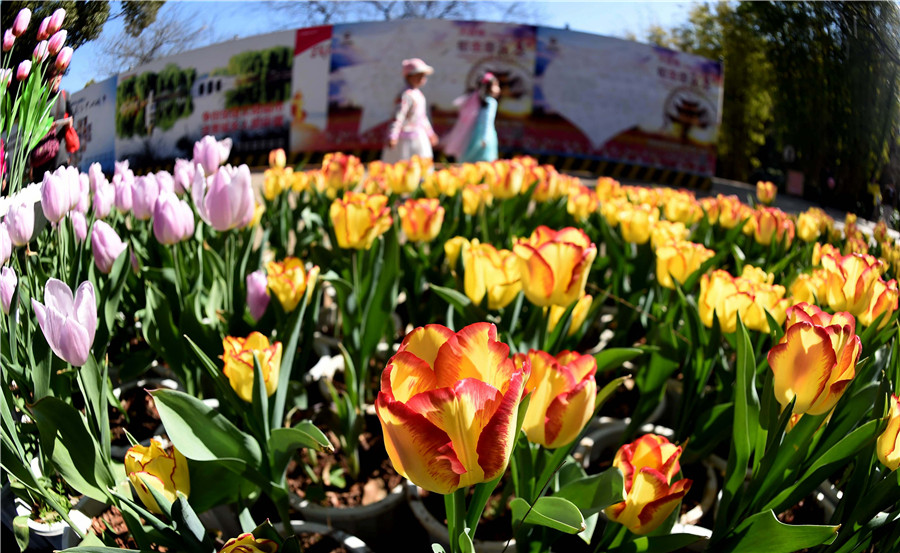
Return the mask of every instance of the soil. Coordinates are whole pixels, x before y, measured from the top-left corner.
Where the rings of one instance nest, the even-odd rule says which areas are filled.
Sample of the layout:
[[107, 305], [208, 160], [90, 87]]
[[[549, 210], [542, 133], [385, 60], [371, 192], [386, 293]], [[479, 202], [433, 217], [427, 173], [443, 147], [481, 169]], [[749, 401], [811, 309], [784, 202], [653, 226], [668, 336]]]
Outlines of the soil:
[[127, 526], [121, 513], [115, 506], [110, 506], [98, 516], [92, 518], [90, 531], [102, 539], [106, 543], [113, 542], [118, 548], [125, 549], [140, 549], [128, 531]]
[[[297, 458], [308, 459], [305, 448], [292, 460], [287, 469], [287, 479], [290, 489], [301, 497], [323, 506], [340, 507], [350, 507], [368, 505], [381, 500], [394, 488], [402, 483], [403, 477], [396, 472], [387, 456], [379, 423], [367, 417], [367, 430], [360, 435], [360, 478], [354, 482], [349, 480], [347, 460], [340, 448], [338, 439], [333, 433], [327, 430], [327, 425], [319, 425], [330, 439], [335, 449], [335, 453], [316, 453], [318, 463], [309, 467], [315, 476], [311, 477], [304, 466]], [[348, 486], [342, 487], [331, 482], [334, 468], [342, 468]]]
[[161, 420], [151, 395], [142, 388], [133, 388], [122, 393], [119, 399], [125, 412], [110, 408], [109, 419], [112, 445], [127, 447], [130, 443], [125, 434], [126, 428], [138, 442], [154, 437], [161, 424]]
[[315, 533], [311, 534], [302, 533], [297, 536], [301, 546], [301, 550], [305, 553], [349, 553], [343, 544], [337, 541], [329, 536]]

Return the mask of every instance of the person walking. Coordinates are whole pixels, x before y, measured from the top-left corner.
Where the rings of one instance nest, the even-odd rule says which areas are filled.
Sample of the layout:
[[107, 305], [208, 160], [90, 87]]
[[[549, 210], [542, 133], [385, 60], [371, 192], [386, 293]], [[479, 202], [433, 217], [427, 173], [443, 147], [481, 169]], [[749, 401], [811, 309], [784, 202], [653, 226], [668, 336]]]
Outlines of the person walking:
[[424, 159], [433, 159], [432, 146], [436, 145], [438, 141], [427, 115], [426, 99], [420, 89], [427, 81], [427, 77], [433, 73], [433, 68], [417, 57], [402, 61], [402, 71], [408, 87], [401, 93], [394, 119], [389, 128], [388, 141], [382, 153], [382, 161], [389, 163], [411, 159], [415, 154]]
[[59, 94], [50, 112], [53, 122], [47, 134], [32, 151], [30, 160], [31, 174], [31, 180], [41, 181], [45, 172], [54, 170], [69, 163], [69, 154], [66, 142], [66, 130], [73, 124], [68, 92], [59, 88], [61, 76], [56, 75], [51, 82], [52, 91]]
[[463, 100], [457, 121], [444, 143], [444, 152], [455, 157], [459, 162], [468, 163], [480, 161], [494, 162], [498, 156], [498, 142], [495, 124], [499, 96], [501, 91], [498, 78], [488, 71], [481, 79], [477, 88]]

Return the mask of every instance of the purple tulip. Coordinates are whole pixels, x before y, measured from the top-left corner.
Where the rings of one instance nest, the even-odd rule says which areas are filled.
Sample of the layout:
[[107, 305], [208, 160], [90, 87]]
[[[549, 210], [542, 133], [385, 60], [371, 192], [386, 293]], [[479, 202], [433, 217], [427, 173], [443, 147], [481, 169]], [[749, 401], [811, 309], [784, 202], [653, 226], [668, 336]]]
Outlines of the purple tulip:
[[200, 217], [218, 231], [224, 231], [236, 228], [244, 228], [252, 219], [255, 208], [255, 200], [253, 194], [249, 169], [247, 165], [243, 164], [237, 168], [227, 165], [223, 167], [211, 178], [212, 182], [208, 182], [201, 165], [197, 165], [192, 191], [192, 197]]
[[39, 325], [49, 346], [57, 356], [75, 366], [83, 366], [88, 360], [97, 326], [97, 312], [95, 292], [92, 284], [88, 281], [83, 282], [76, 291], [74, 297], [70, 288], [63, 282], [51, 277], [44, 287], [44, 305], [32, 298], [32, 305]]
[[126, 160], [120, 161], [115, 161], [114, 163], [115, 165], [114, 174], [120, 174], [124, 175], [126, 173], [130, 171], [129, 166], [129, 160]]
[[53, 33], [49, 31], [50, 17], [46, 17], [40, 22], [36, 38], [39, 41], [46, 40]]
[[98, 182], [95, 189], [93, 200], [93, 210], [95, 218], [100, 219], [106, 218], [109, 214], [114, 203], [116, 194], [116, 189], [103, 176], [103, 180]]
[[262, 318], [268, 306], [270, 299], [268, 288], [266, 273], [262, 270], [258, 270], [246, 275], [247, 301], [251, 315], [255, 321]]
[[77, 202], [73, 209], [85, 215], [90, 207], [90, 183], [88, 175], [81, 172], [78, 176], [78, 187]]
[[16, 75], [16, 79], [20, 81], [27, 79], [32, 67], [32, 62], [29, 60], [23, 60], [17, 67]]
[[84, 213], [77, 211], [71, 211], [68, 215], [71, 221], [77, 243], [80, 243], [84, 241], [87, 235], [87, 222]]
[[191, 236], [194, 230], [194, 221], [193, 212], [187, 203], [178, 199], [173, 192], [161, 192], [156, 202], [153, 213], [153, 231], [156, 238], [161, 244], [170, 245], [177, 243]]
[[0, 221], [0, 265], [5, 264], [10, 259], [12, 251], [12, 244], [8, 230], [6, 221]]
[[17, 283], [17, 276], [15, 271], [8, 267], [3, 267], [0, 271], [0, 306], [4, 314], [9, 314], [13, 296]]
[[55, 10], [50, 17], [47, 32], [49, 36], [57, 32], [61, 27], [66, 15], [65, 9], [61, 8]]
[[55, 32], [48, 42], [48, 52], [50, 56], [56, 56], [60, 52], [64, 45], [67, 37], [67, 30], [60, 30]]
[[97, 186], [102, 182], [107, 180], [101, 166], [98, 162], [93, 162], [89, 167], [88, 174], [91, 192], [96, 193]]
[[177, 194], [181, 194], [190, 189], [193, 181], [195, 170], [194, 165], [191, 161], [179, 158], [175, 160], [174, 173], [174, 189]]
[[67, 185], [69, 189], [69, 199], [70, 203], [69, 208], [71, 210], [75, 209], [79, 202], [82, 192], [82, 183], [81, 183], [79, 170], [73, 166], [64, 166], [56, 169], [54, 173], [61, 177]]
[[133, 203], [133, 180], [128, 179], [123, 177], [122, 174], [116, 173], [113, 178], [113, 183], [115, 190], [115, 205], [122, 213], [131, 211]]
[[47, 40], [41, 40], [35, 47], [32, 58], [35, 62], [42, 62], [48, 58], [49, 54], [49, 45]]
[[132, 204], [133, 215], [140, 220], [149, 220], [153, 214], [153, 209], [160, 192], [159, 185], [156, 179], [152, 174], [136, 178], [133, 193], [133, 206]]
[[137, 274], [139, 273], [141, 268], [140, 263], [133, 249], [130, 253], [130, 264], [134, 273]]
[[20, 10], [15, 19], [11, 30], [16, 37], [21, 36], [25, 31], [29, 25], [32, 14], [31, 10], [27, 8], [24, 8]]
[[66, 46], [61, 49], [57, 57], [55, 62], [55, 66], [56, 70], [60, 72], [64, 72], [68, 67], [71, 61], [74, 51], [71, 47]]
[[159, 190], [160, 194], [164, 191], [175, 193], [175, 185], [173, 176], [168, 172], [163, 170], [156, 173], [155, 177], [159, 186]]
[[220, 165], [226, 162], [229, 156], [232, 145], [230, 137], [218, 142], [212, 135], [206, 135], [199, 141], [194, 144], [194, 151], [193, 163], [202, 165], [206, 174], [211, 174], [217, 171]]
[[111, 226], [104, 221], [98, 220], [93, 223], [91, 234], [91, 247], [96, 265], [101, 272], [105, 274], [109, 274], [115, 261], [127, 247]]
[[15, 42], [16, 35], [12, 31], [11, 29], [7, 29], [3, 34], [2, 49], [5, 52], [11, 50]]
[[5, 221], [9, 239], [14, 246], [24, 246], [30, 242], [33, 236], [35, 217], [33, 204], [20, 199], [12, 203], [9, 208]]
[[41, 202], [44, 214], [47, 220], [55, 223], [60, 221], [70, 209], [71, 205], [70, 194], [70, 187], [68, 182], [56, 172], [52, 173], [46, 172], [44, 176], [41, 192]]

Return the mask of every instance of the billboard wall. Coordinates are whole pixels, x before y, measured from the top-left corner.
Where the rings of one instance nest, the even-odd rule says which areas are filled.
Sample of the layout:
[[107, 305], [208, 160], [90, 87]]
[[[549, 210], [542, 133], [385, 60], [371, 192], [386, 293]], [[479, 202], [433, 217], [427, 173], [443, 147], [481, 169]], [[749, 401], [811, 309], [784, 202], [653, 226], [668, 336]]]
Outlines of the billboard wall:
[[114, 76], [106, 80], [89, 86], [70, 96], [70, 102], [75, 128], [79, 136], [80, 147], [72, 156], [72, 164], [78, 167], [80, 171], [87, 172], [90, 165], [96, 162], [100, 164], [104, 172], [110, 173], [114, 170], [115, 154], [115, 124], [111, 115], [115, 109], [116, 89], [117, 77]]
[[[635, 42], [560, 29], [480, 21], [404, 20], [314, 27], [235, 40], [165, 58], [123, 74], [102, 86], [115, 86], [114, 118], [89, 119], [93, 126], [114, 120], [114, 157], [131, 159], [133, 165], [169, 165], [174, 157], [190, 157], [193, 142], [206, 134], [233, 137], [235, 154], [262, 154], [280, 146], [294, 153], [380, 149], [404, 84], [400, 69], [403, 58], [420, 57], [436, 69], [423, 89], [437, 135], [446, 134], [457, 118], [456, 99], [473, 90], [484, 71], [491, 71], [501, 80], [501, 95], [496, 125], [501, 151], [566, 156], [628, 163], [702, 175], [714, 174], [716, 141], [721, 115], [723, 70], [720, 62]], [[89, 94], [87, 88], [72, 98]]]

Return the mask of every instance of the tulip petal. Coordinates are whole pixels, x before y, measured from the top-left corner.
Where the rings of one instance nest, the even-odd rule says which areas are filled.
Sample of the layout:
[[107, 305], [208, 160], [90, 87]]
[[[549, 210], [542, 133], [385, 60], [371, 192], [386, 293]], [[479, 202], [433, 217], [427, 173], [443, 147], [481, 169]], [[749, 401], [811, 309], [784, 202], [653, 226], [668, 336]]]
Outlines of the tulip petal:
[[391, 360], [382, 375], [382, 390], [392, 395], [395, 400], [405, 403], [418, 394], [434, 389], [436, 385], [436, 378], [433, 370], [425, 361], [408, 351], [399, 351]]
[[511, 375], [515, 368], [513, 363], [509, 358], [509, 346], [497, 340], [497, 329], [492, 323], [475, 323], [464, 328], [449, 338], [440, 348], [434, 367], [437, 380], [436, 387], [453, 387], [458, 381], [470, 378], [475, 378], [484, 382], [499, 390], [505, 390]]
[[385, 392], [380, 392], [376, 400], [375, 407], [382, 425], [385, 442], [385, 447], [394, 467], [399, 473], [425, 489], [436, 493], [447, 494], [459, 488], [460, 476], [467, 471], [460, 461], [446, 432], [437, 427], [420, 414], [415, 412], [404, 404], [390, 399]]
[[490, 480], [499, 476], [505, 469], [513, 448], [515, 440], [518, 406], [524, 387], [526, 375], [531, 370], [527, 365], [524, 371], [518, 371], [513, 374], [509, 382], [509, 386], [498, 408], [482, 432], [478, 445], [478, 459], [486, 479]]
[[769, 364], [774, 374], [774, 390], [776, 398], [782, 406], [788, 405], [796, 396], [797, 400], [794, 408], [794, 413], [806, 413], [823, 393], [837, 359], [830, 339], [825, 329], [802, 321], [789, 327], [782, 342], [771, 349], [768, 355]]
[[596, 394], [596, 382], [592, 379], [583, 381], [567, 393], [555, 397], [547, 409], [544, 427], [545, 446], [552, 449], [569, 444], [577, 437], [584, 425], [592, 416]]
[[[667, 491], [667, 494], [647, 503], [638, 515], [643, 531], [635, 532], [640, 535], [648, 533], [659, 526], [675, 509], [691, 487], [692, 481], [687, 478], [674, 483]], [[654, 469], [645, 469], [637, 478], [637, 483], [633, 489], [640, 495], [643, 488], [651, 487], [656, 493], [659, 480], [649, 475]], [[648, 485], [652, 478], [652, 484]]]
[[74, 299], [73, 315], [75, 319], [85, 330], [89, 348], [92, 345], [96, 331], [97, 325], [97, 311], [95, 291], [91, 281], [85, 281], [77, 288]]
[[45, 286], [44, 293], [44, 303], [48, 309], [55, 310], [61, 313], [68, 314], [73, 313], [75, 305], [72, 291], [65, 283], [55, 278], [49, 278]]
[[433, 368], [440, 348], [450, 337], [454, 335], [454, 332], [445, 326], [437, 324], [430, 324], [423, 327], [416, 328], [405, 337], [398, 350], [398, 351], [407, 351], [425, 362]]

